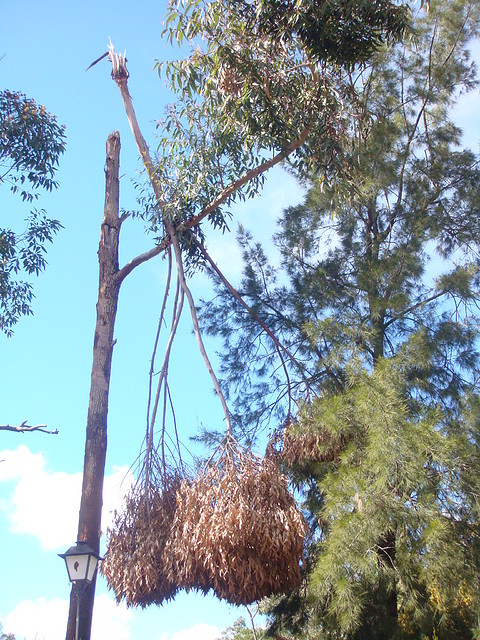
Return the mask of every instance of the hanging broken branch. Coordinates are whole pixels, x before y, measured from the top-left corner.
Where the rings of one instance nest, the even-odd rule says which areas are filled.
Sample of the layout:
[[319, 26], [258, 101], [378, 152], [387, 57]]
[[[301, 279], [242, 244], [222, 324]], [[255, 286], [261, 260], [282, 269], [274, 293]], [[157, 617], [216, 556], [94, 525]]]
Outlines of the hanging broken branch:
[[[207, 355], [200, 333], [193, 297], [186, 283], [180, 244], [175, 226], [165, 213], [166, 205], [164, 194], [155, 174], [155, 167], [152, 161], [147, 144], [141, 132], [127, 85], [129, 73], [126, 67], [126, 57], [115, 52], [111, 42], [109, 48], [109, 55], [112, 65], [112, 77], [120, 90], [129, 123], [155, 195], [157, 203], [162, 215], [162, 221], [168, 237], [174, 248], [178, 276], [182, 291], [187, 297], [189, 303], [195, 334], [200, 351], [222, 405], [225, 415], [228, 434], [231, 434], [230, 416], [224, 396]], [[166, 359], [162, 368], [164, 375], [168, 366], [169, 350], [166, 355]]]

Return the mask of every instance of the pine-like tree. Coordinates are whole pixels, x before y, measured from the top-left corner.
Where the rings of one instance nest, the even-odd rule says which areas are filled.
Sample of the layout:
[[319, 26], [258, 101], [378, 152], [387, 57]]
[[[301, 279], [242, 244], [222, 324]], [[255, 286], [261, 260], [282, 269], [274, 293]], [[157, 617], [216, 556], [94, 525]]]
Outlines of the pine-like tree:
[[359, 92], [356, 113], [349, 123], [352, 172], [349, 180], [330, 185], [314, 176], [304, 204], [285, 210], [276, 238], [284, 269], [274, 270], [263, 251], [243, 229], [240, 233], [246, 268], [239, 291], [251, 310], [224, 299], [231, 294], [220, 288], [218, 301], [204, 308], [204, 326], [224, 339], [223, 374], [240, 426], [250, 425], [249, 438], [272, 419], [283, 425], [279, 457], [303, 493], [312, 524], [312, 538], [306, 563], [304, 591], [272, 604], [274, 627], [304, 638], [468, 638], [480, 633], [479, 483], [477, 471], [479, 459], [478, 326], [480, 228], [478, 222], [480, 172], [476, 155], [461, 146], [461, 132], [450, 119], [458, 95], [476, 86], [475, 66], [468, 55], [468, 44], [478, 35], [480, 3], [451, 0], [418, 10], [412, 39], [378, 54], [373, 65], [350, 77], [351, 89]]

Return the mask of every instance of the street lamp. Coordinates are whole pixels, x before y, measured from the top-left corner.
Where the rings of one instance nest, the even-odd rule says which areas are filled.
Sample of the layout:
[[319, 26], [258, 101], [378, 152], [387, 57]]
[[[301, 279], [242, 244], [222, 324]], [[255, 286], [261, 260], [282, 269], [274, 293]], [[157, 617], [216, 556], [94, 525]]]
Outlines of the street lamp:
[[77, 541], [77, 543], [69, 548], [64, 554], [57, 554], [65, 560], [67, 571], [70, 579], [77, 591], [77, 603], [75, 639], [79, 640], [80, 600], [84, 590], [87, 585], [92, 582], [100, 556], [84, 541]]

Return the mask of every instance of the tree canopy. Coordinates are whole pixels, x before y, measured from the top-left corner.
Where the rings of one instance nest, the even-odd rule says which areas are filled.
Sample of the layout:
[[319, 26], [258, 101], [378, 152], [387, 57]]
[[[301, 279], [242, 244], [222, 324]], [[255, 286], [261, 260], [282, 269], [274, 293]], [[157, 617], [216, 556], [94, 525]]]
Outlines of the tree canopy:
[[342, 159], [343, 114], [349, 105], [348, 95], [340, 95], [335, 85], [344, 69], [364, 61], [384, 42], [397, 39], [408, 29], [410, 13], [407, 6], [384, 0], [373, 3], [320, 2], [316, 3], [215, 0], [211, 2], [189, 1], [171, 1], [165, 21], [165, 35], [171, 43], [191, 46], [191, 54], [186, 58], [171, 62], [158, 62], [158, 70], [176, 98], [158, 124], [158, 149], [155, 159], [156, 179], [163, 191], [162, 215], [155, 211], [151, 198], [145, 197], [145, 214], [155, 232], [162, 232], [162, 216], [173, 219], [179, 232], [194, 228], [201, 235], [199, 224], [207, 217], [216, 228], [228, 225], [230, 205], [238, 198], [254, 197], [263, 183], [266, 170], [286, 158], [299, 170], [316, 165], [331, 174], [345, 165]]
[[[51, 191], [58, 186], [55, 177], [60, 157], [65, 149], [65, 130], [45, 108], [19, 92], [4, 90], [0, 92], [0, 186], [8, 185], [11, 191], [27, 204], [33, 204], [39, 197], [42, 191]], [[12, 328], [21, 316], [32, 314], [33, 285], [29, 280], [23, 279], [22, 275], [38, 275], [46, 266], [46, 244], [51, 241], [61, 227], [59, 220], [49, 218], [43, 209], [32, 208], [26, 215], [26, 227], [21, 231], [11, 228], [0, 228], [0, 330], [11, 336]]]
[[203, 328], [223, 338], [223, 382], [235, 411], [237, 430], [251, 440], [261, 428], [278, 424], [269, 448], [304, 497], [312, 528], [303, 589], [270, 605], [274, 629], [303, 638], [469, 638], [478, 631], [479, 594], [478, 461], [478, 304], [479, 300], [478, 157], [462, 145], [461, 132], [451, 119], [457, 96], [477, 86], [476, 69], [467, 50], [479, 27], [478, 2], [431, 2], [428, 11], [421, 7], [415, 17], [412, 36], [401, 44], [380, 50], [369, 65], [342, 78], [355, 100], [343, 127], [345, 147], [349, 149], [349, 176], [332, 181], [311, 173], [305, 203], [284, 210], [275, 239], [281, 255], [281, 269], [274, 269], [261, 247], [243, 228], [238, 236], [244, 251], [245, 271], [237, 293], [249, 304], [247, 310], [223, 283], [218, 285], [218, 298], [203, 308]]

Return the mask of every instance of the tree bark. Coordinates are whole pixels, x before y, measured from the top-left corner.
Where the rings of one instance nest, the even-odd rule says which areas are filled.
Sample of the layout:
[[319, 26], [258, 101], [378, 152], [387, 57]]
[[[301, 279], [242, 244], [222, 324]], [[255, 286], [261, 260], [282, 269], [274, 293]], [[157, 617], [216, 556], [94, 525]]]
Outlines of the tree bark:
[[[390, 620], [392, 633], [393, 637], [393, 631], [397, 629], [398, 621], [398, 598], [396, 581], [393, 585], [388, 585], [380, 573], [380, 584], [379, 584], [381, 595], [384, 599], [386, 610], [386, 614]], [[379, 542], [379, 550], [378, 554], [380, 570], [382, 566], [392, 570], [395, 576], [396, 542], [395, 530], [389, 530]]]
[[[99, 260], [99, 283], [89, 403], [87, 418], [83, 481], [79, 517], [77, 540], [87, 542], [95, 552], [99, 553], [104, 474], [107, 444], [107, 420], [109, 388], [114, 341], [113, 337], [121, 280], [115, 277], [119, 270], [118, 250], [120, 229], [122, 220], [119, 215], [119, 172], [120, 140], [119, 133], [115, 132], [109, 135], [106, 145], [106, 163], [105, 167], [106, 181], [105, 204], [98, 254]], [[90, 640], [95, 586], [95, 580], [82, 592], [79, 622], [79, 639]], [[74, 640], [75, 634], [77, 603], [77, 590], [72, 586], [66, 640]]]

